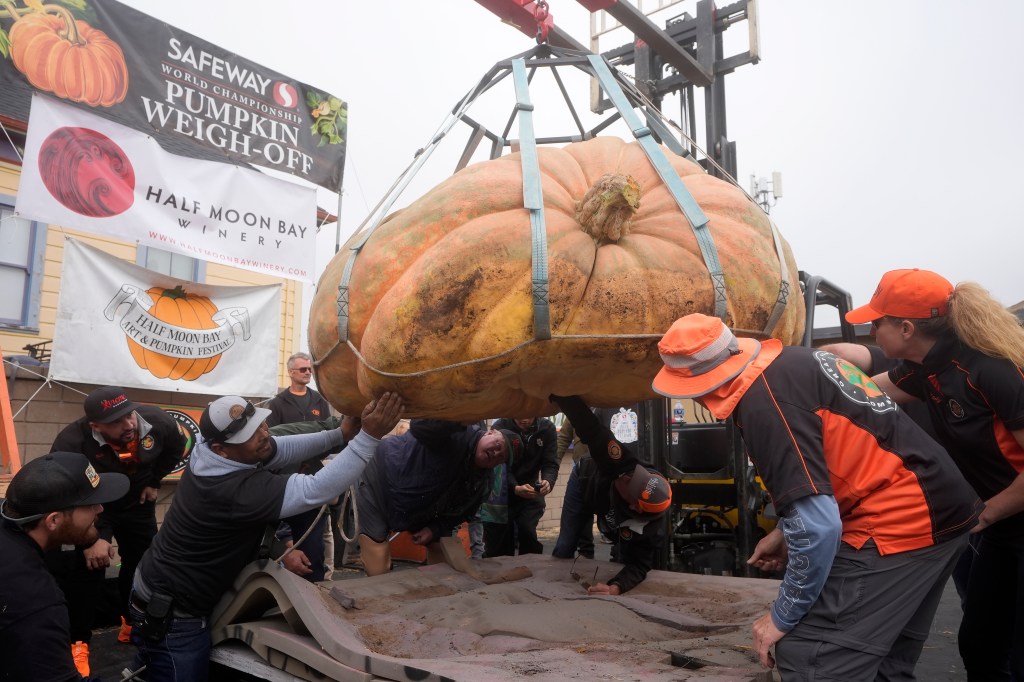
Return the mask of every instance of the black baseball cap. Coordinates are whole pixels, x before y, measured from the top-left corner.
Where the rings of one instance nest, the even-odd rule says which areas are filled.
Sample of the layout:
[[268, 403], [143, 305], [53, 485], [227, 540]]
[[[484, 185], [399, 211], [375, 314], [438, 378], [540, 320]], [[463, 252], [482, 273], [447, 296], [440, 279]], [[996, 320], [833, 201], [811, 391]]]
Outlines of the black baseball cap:
[[98, 474], [84, 454], [68, 452], [54, 452], [28, 462], [13, 478], [7, 490], [6, 502], [18, 512], [19, 517], [13, 518], [4, 513], [5, 519], [21, 524], [36, 520], [51, 512], [74, 507], [108, 503], [124, 497], [130, 488], [127, 476], [117, 473]]
[[84, 405], [86, 417], [90, 422], [107, 423], [115, 421], [136, 410], [139, 406], [128, 398], [123, 388], [112, 386], [105, 386], [94, 390], [85, 398]]

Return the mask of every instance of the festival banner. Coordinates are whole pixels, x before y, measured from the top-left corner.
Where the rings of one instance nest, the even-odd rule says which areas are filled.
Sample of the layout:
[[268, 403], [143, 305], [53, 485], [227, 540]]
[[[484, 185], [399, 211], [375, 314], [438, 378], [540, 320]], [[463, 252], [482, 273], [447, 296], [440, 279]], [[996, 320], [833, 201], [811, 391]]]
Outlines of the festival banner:
[[210, 161], [192, 160], [167, 153], [147, 135], [38, 94], [33, 99], [16, 208], [18, 214], [31, 219], [105, 235], [251, 271], [312, 283], [315, 268], [316, 190], [266, 176], [257, 171]]
[[280, 285], [243, 287], [209, 286], [170, 277], [117, 258], [77, 240], [66, 241], [49, 376], [55, 380], [215, 395], [273, 396], [276, 392], [280, 319]]
[[347, 105], [337, 97], [282, 75], [113, 0], [11, 0], [0, 5], [0, 114], [15, 118], [26, 108], [27, 85], [130, 127], [154, 134], [166, 148], [191, 147], [204, 158], [258, 165], [297, 176], [336, 192], [341, 185], [346, 144]]

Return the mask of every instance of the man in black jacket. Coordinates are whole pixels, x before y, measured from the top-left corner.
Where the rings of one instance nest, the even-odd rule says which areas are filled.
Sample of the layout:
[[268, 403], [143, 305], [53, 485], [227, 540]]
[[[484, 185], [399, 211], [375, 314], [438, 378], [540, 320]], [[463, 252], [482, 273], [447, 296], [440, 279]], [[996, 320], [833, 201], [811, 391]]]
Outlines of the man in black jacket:
[[415, 544], [426, 547], [428, 564], [443, 561], [440, 549], [440, 538], [451, 535], [455, 526], [472, 518], [491, 489], [492, 471], [498, 465], [522, 455], [523, 443], [518, 434], [511, 431], [487, 430], [446, 421], [413, 419], [408, 432], [382, 440], [375, 458], [368, 463], [358, 484], [357, 499], [360, 523], [359, 534], [361, 557], [366, 573], [371, 576], [387, 572], [391, 566], [389, 542], [397, 532], [409, 531]]
[[271, 411], [266, 423], [271, 427], [287, 423], [324, 420], [330, 416], [330, 406], [320, 393], [309, 387], [312, 379], [312, 362], [308, 353], [298, 352], [288, 358], [286, 365], [290, 381], [290, 385], [279, 393], [265, 405]]
[[155, 504], [162, 479], [174, 470], [185, 455], [189, 441], [179, 428], [177, 422], [160, 408], [138, 404], [130, 400], [123, 388], [108, 386], [96, 389], [87, 396], [84, 403], [85, 416], [64, 428], [52, 444], [51, 451], [83, 452], [98, 473], [118, 473], [128, 476], [130, 486], [126, 494], [106, 505], [96, 522], [99, 537], [88, 546], [77, 546], [73, 551], [49, 553], [47, 562], [67, 597], [71, 622], [71, 644], [83, 643], [86, 653], [106, 567], [110, 565], [114, 552], [111, 542], [116, 536], [121, 563], [118, 579], [118, 592], [122, 623], [119, 641], [127, 643], [129, 638], [128, 604], [134, 570], [157, 531]]
[[[604, 536], [618, 546], [618, 557], [624, 566], [607, 584], [599, 583], [588, 587], [588, 593], [618, 595], [627, 592], [645, 579], [667, 539], [667, 526], [664, 516], [671, 506], [671, 489], [667, 480], [649, 466], [642, 465], [628, 446], [618, 440], [578, 396], [561, 397], [552, 395], [550, 399], [572, 422], [576, 431], [587, 446], [594, 465], [592, 473], [577, 480], [575, 496], [581, 518], [590, 519], [597, 515], [599, 529]], [[560, 536], [552, 555], [558, 558], [573, 558], [578, 537]]]
[[[309, 386], [312, 379], [312, 361], [310, 356], [303, 352], [296, 352], [288, 358], [286, 365], [290, 381], [289, 387], [283, 390], [265, 405], [271, 411], [266, 422], [275, 435], [283, 435], [288, 432], [280, 430], [281, 425], [311, 422], [323, 422], [331, 418], [330, 406], [323, 396]], [[328, 547], [324, 537], [330, 534], [330, 514], [320, 514], [320, 509], [312, 509], [282, 520], [278, 537], [289, 544], [305, 536], [301, 547], [290, 554], [286, 567], [311, 582], [324, 581], [328, 562], [333, 569], [333, 543]], [[290, 473], [313, 474], [321, 468], [321, 458], [312, 458], [295, 467]], [[328, 548], [331, 554], [328, 558]]]
[[517, 549], [519, 554], [543, 553], [543, 546], [537, 537], [537, 527], [545, 509], [545, 498], [553, 489], [557, 478], [559, 463], [557, 452], [557, 430], [553, 422], [545, 418], [516, 419], [504, 418], [495, 421], [491, 428], [512, 431], [520, 436], [524, 444], [524, 450], [521, 456], [506, 463], [504, 489], [497, 492], [507, 499], [507, 518], [504, 523], [484, 522], [485, 557], [513, 556]]
[[94, 522], [103, 504], [122, 497], [128, 489], [127, 477], [114, 473], [99, 474], [81, 453], [55, 452], [30, 461], [14, 476], [0, 505], [1, 520], [0, 529], [0, 586], [0, 679], [9, 682], [32, 682], [43, 680], [55, 682], [81, 682], [82, 678], [74, 660], [68, 647], [69, 623], [64, 597], [53, 578], [45, 569], [44, 551], [56, 549], [62, 544], [86, 544], [98, 538]]

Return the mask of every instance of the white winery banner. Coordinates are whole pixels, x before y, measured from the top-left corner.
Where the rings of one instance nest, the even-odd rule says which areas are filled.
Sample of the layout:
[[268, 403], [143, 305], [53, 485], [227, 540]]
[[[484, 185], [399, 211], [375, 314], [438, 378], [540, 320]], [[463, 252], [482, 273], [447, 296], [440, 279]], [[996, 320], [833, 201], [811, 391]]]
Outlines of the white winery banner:
[[56, 380], [216, 395], [272, 396], [276, 393], [280, 315], [280, 285], [231, 287], [203, 285], [173, 278], [141, 267], [74, 240], [66, 240], [61, 284], [49, 376]]
[[316, 189], [269, 177], [256, 171], [222, 163], [186, 158], [166, 152], [148, 135], [72, 106], [37, 94], [33, 96], [16, 212], [26, 218], [119, 238], [209, 261], [280, 277], [312, 283], [315, 265]]

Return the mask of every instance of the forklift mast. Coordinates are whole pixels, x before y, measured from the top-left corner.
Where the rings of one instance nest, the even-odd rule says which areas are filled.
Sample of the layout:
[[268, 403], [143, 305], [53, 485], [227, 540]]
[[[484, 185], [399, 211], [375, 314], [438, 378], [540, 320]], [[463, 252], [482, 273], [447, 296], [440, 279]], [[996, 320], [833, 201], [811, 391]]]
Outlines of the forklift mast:
[[[642, 427], [643, 448], [673, 487], [673, 507], [666, 519], [670, 538], [657, 567], [690, 572], [747, 576], [756, 572], [745, 564], [758, 539], [775, 526], [771, 505], [744, 450], [739, 432], [732, 420], [719, 421], [694, 402], [688, 419], [681, 401], [657, 399], [640, 404], [637, 417]], [[694, 157], [710, 174], [737, 182], [736, 144], [727, 138], [724, 77], [740, 66], [759, 62], [759, 44], [756, 0], [741, 0], [719, 7], [714, 0], [696, 0], [693, 15], [685, 11], [659, 26], [628, 0], [576, 0], [591, 13], [602, 11], [633, 33], [633, 41], [600, 53], [612, 67], [634, 66], [633, 82], [641, 98], [660, 112], [665, 96], [678, 93], [684, 133], [679, 140], [661, 140], [677, 153]], [[557, 27], [546, 0], [475, 0], [481, 5], [537, 42], [585, 53], [598, 50], [596, 34], [589, 50]], [[850, 295], [822, 277], [800, 272], [807, 320], [801, 345], [811, 346], [816, 340], [815, 312], [822, 305], [838, 310], [841, 339], [855, 341], [854, 329], [843, 317], [852, 308]], [[748, 28], [747, 50], [726, 57], [722, 33], [745, 20]], [[696, 130], [695, 88], [703, 89], [705, 142], [704, 158], [698, 158], [696, 145], [684, 132]], [[614, 106], [612, 100], [595, 85], [591, 95], [591, 110], [598, 114]]]

